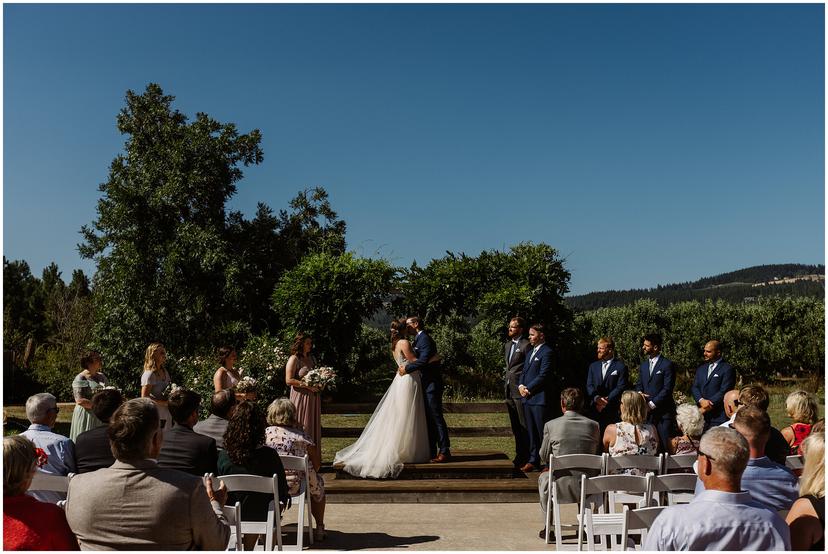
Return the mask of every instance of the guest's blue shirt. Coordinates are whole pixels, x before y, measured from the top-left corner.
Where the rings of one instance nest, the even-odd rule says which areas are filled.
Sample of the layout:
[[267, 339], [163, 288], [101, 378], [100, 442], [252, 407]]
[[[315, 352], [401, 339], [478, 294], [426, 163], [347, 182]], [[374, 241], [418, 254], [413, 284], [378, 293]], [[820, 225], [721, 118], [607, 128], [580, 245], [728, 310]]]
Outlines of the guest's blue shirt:
[[750, 492], [731, 493], [715, 490], [704, 490], [688, 504], [668, 507], [656, 518], [641, 550], [650, 551], [708, 550], [712, 551], [733, 550], [790, 550], [790, 531], [784, 520], [777, 514], [751, 498]]
[[[792, 472], [785, 467], [770, 460], [766, 455], [762, 457], [750, 459], [741, 479], [741, 488], [751, 493], [752, 498], [774, 511], [789, 510], [799, 496], [798, 479]], [[698, 496], [704, 489], [702, 482], [697, 480], [695, 492]]]
[[[48, 456], [47, 462], [39, 471], [52, 474], [64, 476], [76, 471], [74, 444], [69, 438], [53, 432], [48, 426], [40, 424], [31, 424], [28, 429], [20, 434], [34, 443], [36, 448], [41, 448]], [[41, 501], [54, 503], [65, 499], [65, 493], [43, 491], [28, 493]]]

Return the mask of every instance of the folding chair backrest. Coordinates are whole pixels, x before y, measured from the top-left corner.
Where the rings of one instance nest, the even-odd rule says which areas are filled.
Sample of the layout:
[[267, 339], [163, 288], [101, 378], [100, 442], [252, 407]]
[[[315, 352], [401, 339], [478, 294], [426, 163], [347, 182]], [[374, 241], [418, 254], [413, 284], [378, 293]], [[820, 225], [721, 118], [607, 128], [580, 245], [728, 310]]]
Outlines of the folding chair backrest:
[[57, 475], [43, 472], [38, 470], [36, 471], [33, 479], [28, 491], [49, 491], [62, 493], [66, 493], [68, 490], [70, 478], [75, 474], [70, 474], [66, 476]]
[[289, 455], [285, 455], [279, 454], [280, 459], [286, 472], [295, 473], [295, 477], [293, 476], [288, 477], [289, 483], [296, 479], [299, 483], [299, 488], [297, 492], [291, 495], [292, 501], [298, 508], [297, 531], [297, 549], [302, 550], [304, 530], [307, 529], [309, 545], [313, 545], [312, 519], [310, 507], [309, 472], [309, 462], [307, 454], [301, 457]]
[[[641, 535], [640, 543], [643, 545], [645, 541], [647, 532], [652, 526], [655, 520], [666, 507], [664, 506], [658, 506], [656, 507], [650, 507], [642, 508], [626, 511], [627, 523], [627, 532]], [[622, 537], [622, 544], [627, 544], [627, 536]]]
[[653, 493], [667, 493], [668, 500], [667, 504], [671, 505], [690, 502], [693, 499], [698, 478], [695, 474], [681, 473], [670, 474], [654, 476], [653, 485]]
[[687, 454], [671, 455], [667, 453], [663, 454], [664, 462], [662, 473], [672, 473], [683, 472], [687, 470], [691, 470], [695, 461], [697, 460], [697, 454]]
[[[628, 533], [627, 522], [627, 508], [625, 505], [623, 513], [606, 514], [600, 513], [596, 514], [588, 507], [584, 513], [584, 528], [587, 538], [587, 550], [591, 551], [595, 551], [594, 535], [603, 535], [606, 543], [608, 536], [614, 550], [625, 550], [626, 542], [626, 538]], [[616, 542], [619, 534], [622, 539], [621, 543]], [[578, 546], [580, 551], [580, 533], [579, 531], [579, 542]]]
[[604, 467], [603, 456], [592, 454], [569, 454], [560, 456], [550, 455], [549, 470], [553, 471], [570, 469], [581, 470], [596, 470], [601, 473]]
[[803, 469], [804, 465], [804, 461], [802, 455], [792, 455], [786, 457], [786, 461], [785, 463], [786, 467], [794, 471]]
[[661, 474], [662, 462], [661, 456], [651, 455], [625, 455], [623, 456], [611, 456], [607, 458], [606, 474], [609, 475], [625, 469], [639, 469], [645, 472], [651, 472], [655, 474]]
[[228, 545], [228, 550], [232, 545], [236, 551], [243, 551], [243, 545], [241, 525], [241, 502], [237, 502], [233, 505], [227, 505], [222, 508], [225, 517], [231, 529], [231, 541]]
[[272, 495], [273, 499], [270, 504], [267, 521], [249, 521], [241, 519], [241, 531], [245, 534], [265, 534], [265, 550], [272, 550], [272, 540], [274, 533], [277, 538], [279, 550], [283, 549], [282, 544], [278, 486], [278, 478], [276, 474], [269, 477], [247, 474], [220, 475], [219, 479], [223, 482], [229, 492], [252, 492]]
[[218, 477], [226, 486], [229, 492], [253, 492], [273, 494], [276, 500], [278, 500], [278, 481], [276, 475], [272, 477], [266, 477], [248, 474], [236, 474], [232, 475], [225, 475]]

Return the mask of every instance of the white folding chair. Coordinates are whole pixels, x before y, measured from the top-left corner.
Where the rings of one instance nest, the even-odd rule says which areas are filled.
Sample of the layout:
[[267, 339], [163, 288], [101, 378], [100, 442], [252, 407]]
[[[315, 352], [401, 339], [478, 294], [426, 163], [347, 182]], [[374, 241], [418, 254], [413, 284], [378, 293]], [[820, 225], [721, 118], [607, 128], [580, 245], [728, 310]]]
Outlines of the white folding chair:
[[[594, 514], [591, 508], [586, 509], [583, 516], [584, 526], [587, 537], [587, 551], [596, 551], [594, 537], [596, 534], [611, 537], [611, 550], [626, 550], [627, 524], [627, 514], [628, 508], [624, 505], [624, 511], [620, 513], [605, 514], [601, 513]], [[619, 545], [616, 538], [620, 535], [622, 541]], [[581, 542], [579, 537], [579, 552], [581, 549]], [[602, 544], [606, 550], [607, 543]]]
[[800, 455], [791, 455], [786, 457], [786, 461], [785, 464], [787, 468], [793, 471], [802, 470], [804, 467], [804, 458]]
[[[645, 476], [621, 475], [607, 475], [589, 478], [582, 476], [581, 483], [579, 528], [578, 537], [578, 550], [581, 550], [582, 540], [582, 534], [580, 530], [584, 529], [586, 519], [586, 510], [590, 507], [595, 513], [595, 503], [591, 499], [600, 495], [603, 499], [603, 504], [610, 509], [602, 510], [608, 514], [614, 511], [615, 505], [619, 498], [621, 493], [641, 495], [640, 505], [649, 506], [652, 496], [652, 488], [653, 474], [649, 473]], [[605, 540], [603, 544], [607, 544]]]
[[697, 458], [697, 454], [685, 454], [671, 455], [667, 453], [662, 454], [663, 460], [663, 464], [661, 474], [686, 472], [693, 469], [693, 465]]
[[233, 506], [228, 505], [223, 507], [223, 513], [231, 529], [231, 534], [227, 549], [230, 550], [243, 551], [243, 545], [241, 525], [241, 502], [236, 502]]
[[56, 475], [37, 470], [28, 491], [45, 491], [63, 493], [68, 492], [69, 482], [74, 475], [73, 472], [66, 476]]
[[[621, 474], [620, 472], [627, 469], [637, 469], [647, 473], [660, 474], [662, 466], [662, 460], [661, 456], [651, 455], [626, 455], [622, 456], [609, 456], [606, 458], [605, 475]], [[621, 493], [615, 496], [615, 502], [628, 503], [634, 503], [641, 507], [645, 507], [648, 505], [643, 503], [643, 497], [639, 495]], [[614, 507], [610, 506], [610, 511], [614, 511]]]
[[558, 488], [554, 475], [555, 471], [570, 470], [589, 472], [594, 472], [598, 475], [603, 473], [604, 465], [603, 456], [591, 454], [572, 454], [555, 457], [552, 453], [549, 460], [549, 493], [547, 497], [545, 520], [545, 538], [546, 544], [550, 544], [550, 536], [551, 526], [554, 524], [556, 550], [562, 550], [562, 527], [577, 528], [579, 524], [562, 524]]
[[[640, 540], [639, 547], [645, 543], [647, 533], [660, 513], [667, 507], [664, 506], [656, 506], [625, 511], [627, 523], [626, 533], [640, 534]], [[625, 546], [624, 550], [628, 544], [628, 536], [624, 533], [621, 544]]]
[[[653, 481], [653, 491], [654, 497], [658, 502], [659, 506], [669, 506], [677, 504], [682, 504], [691, 502], [695, 495], [695, 490], [698, 478], [695, 474], [683, 473], [673, 473], [675, 474], [655, 475]], [[666, 503], [662, 503], [662, 493], [666, 498]]]
[[276, 474], [271, 477], [245, 474], [219, 476], [229, 492], [250, 492], [272, 494], [273, 498], [270, 502], [266, 521], [245, 521], [242, 516], [240, 527], [242, 535], [253, 534], [265, 534], [265, 550], [273, 550], [273, 536], [275, 532], [277, 540], [278, 550], [283, 550], [279, 503], [278, 478]]
[[298, 550], [302, 550], [303, 538], [305, 528], [304, 519], [307, 510], [307, 530], [310, 545], [313, 545], [312, 519], [310, 499], [310, 493], [308, 471], [309, 460], [307, 454], [302, 457], [286, 455], [279, 455], [286, 472], [286, 476], [289, 482], [295, 479], [299, 479], [299, 491], [295, 494], [291, 496], [291, 505], [298, 506], [297, 541]]

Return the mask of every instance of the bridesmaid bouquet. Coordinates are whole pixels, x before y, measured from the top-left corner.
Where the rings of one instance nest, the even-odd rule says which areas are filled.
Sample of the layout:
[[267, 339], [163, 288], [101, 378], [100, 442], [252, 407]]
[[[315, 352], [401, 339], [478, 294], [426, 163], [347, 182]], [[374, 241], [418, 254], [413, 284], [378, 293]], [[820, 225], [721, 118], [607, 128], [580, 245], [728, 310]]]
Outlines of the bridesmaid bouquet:
[[319, 367], [311, 370], [303, 377], [302, 381], [306, 386], [319, 388], [320, 390], [330, 390], [335, 389], [336, 373], [331, 367]]
[[235, 386], [235, 391], [238, 393], [255, 393], [257, 390], [257, 381], [255, 378], [248, 376], [244, 376]]
[[149, 396], [157, 400], [168, 400], [171, 393], [176, 390], [183, 387], [171, 382], [167, 386], [162, 393], [160, 398], [156, 398], [155, 396], [151, 395]]

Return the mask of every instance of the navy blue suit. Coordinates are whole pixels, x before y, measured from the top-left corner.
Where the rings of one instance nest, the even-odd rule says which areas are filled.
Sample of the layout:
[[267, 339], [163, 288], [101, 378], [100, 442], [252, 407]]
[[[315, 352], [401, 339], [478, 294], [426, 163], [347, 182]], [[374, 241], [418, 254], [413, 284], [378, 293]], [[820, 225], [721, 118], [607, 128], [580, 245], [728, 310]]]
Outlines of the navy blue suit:
[[713, 408], [704, 414], [705, 422], [705, 430], [711, 427], [719, 425], [729, 419], [724, 411], [723, 398], [725, 393], [734, 388], [736, 381], [735, 370], [727, 362], [719, 361], [710, 377], [708, 378], [709, 363], [705, 363], [698, 367], [691, 390], [692, 395], [697, 403], [702, 398], [713, 402]]
[[[628, 368], [620, 360], [613, 358], [604, 377], [602, 377], [602, 361], [598, 360], [590, 365], [588, 371], [586, 390], [591, 407], [589, 414], [592, 418], [599, 422], [600, 434], [602, 440], [604, 431], [608, 425], [620, 421], [620, 407], [621, 395], [628, 387]], [[600, 413], [595, 406], [595, 397], [605, 397], [609, 400], [607, 405]]]
[[428, 360], [437, 353], [436, 345], [432, 338], [424, 331], [418, 333], [414, 340], [413, 349], [417, 357], [416, 361], [408, 363], [405, 367], [406, 374], [421, 370], [421, 382], [424, 393], [425, 409], [428, 429], [430, 456], [434, 458], [438, 452], [437, 447], [438, 445], [440, 454], [450, 455], [450, 442], [448, 432], [448, 428], [443, 415], [442, 404], [443, 382], [439, 363], [429, 363]]
[[543, 342], [533, 356], [534, 346], [527, 350], [523, 371], [520, 377], [519, 384], [523, 385], [529, 390], [530, 396], [522, 398], [523, 406], [529, 439], [529, 453], [528, 462], [538, 468], [542, 465], [539, 452], [543, 436], [543, 428], [547, 419], [546, 390], [551, 380], [552, 358], [552, 349]]
[[667, 452], [667, 446], [673, 433], [673, 424], [675, 417], [675, 402], [673, 398], [673, 392], [675, 384], [675, 369], [672, 361], [660, 355], [651, 374], [649, 366], [649, 359], [644, 359], [639, 368], [639, 379], [634, 386], [634, 390], [649, 395], [648, 402], [652, 402], [656, 407], [649, 412], [648, 421], [656, 426], [659, 435], [662, 451]]

